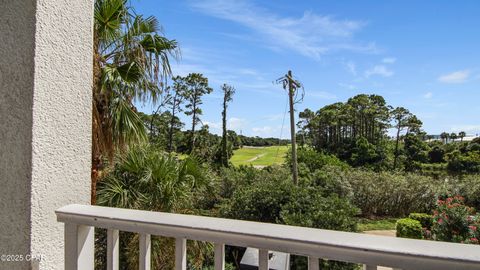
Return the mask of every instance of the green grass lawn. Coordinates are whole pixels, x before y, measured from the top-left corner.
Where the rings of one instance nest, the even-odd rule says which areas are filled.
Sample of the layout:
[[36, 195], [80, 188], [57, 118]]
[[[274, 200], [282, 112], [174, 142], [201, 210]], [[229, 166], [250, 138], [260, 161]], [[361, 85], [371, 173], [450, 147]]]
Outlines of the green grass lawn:
[[284, 163], [285, 157], [289, 146], [272, 146], [270, 147], [244, 147], [240, 149], [234, 151], [234, 154], [230, 161], [236, 166], [243, 165], [263, 166], [267, 166], [275, 164], [280, 164]]
[[373, 219], [375, 220], [369, 219], [359, 219], [358, 222], [358, 230], [361, 231], [382, 230], [395, 230], [397, 218], [385, 218], [383, 219]]

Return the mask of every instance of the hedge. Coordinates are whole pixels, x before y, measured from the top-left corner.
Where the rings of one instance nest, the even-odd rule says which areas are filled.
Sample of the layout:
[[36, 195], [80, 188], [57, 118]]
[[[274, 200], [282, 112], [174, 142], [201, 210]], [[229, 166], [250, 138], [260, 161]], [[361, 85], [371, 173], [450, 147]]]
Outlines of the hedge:
[[405, 218], [403, 219], [399, 219], [396, 224], [396, 236], [398, 237], [407, 238], [418, 239], [422, 239], [422, 227], [421, 223], [417, 220], [416, 220], [409, 218]]
[[419, 221], [423, 229], [424, 228], [430, 230], [433, 224], [433, 218], [431, 215], [424, 213], [410, 213], [408, 218]]

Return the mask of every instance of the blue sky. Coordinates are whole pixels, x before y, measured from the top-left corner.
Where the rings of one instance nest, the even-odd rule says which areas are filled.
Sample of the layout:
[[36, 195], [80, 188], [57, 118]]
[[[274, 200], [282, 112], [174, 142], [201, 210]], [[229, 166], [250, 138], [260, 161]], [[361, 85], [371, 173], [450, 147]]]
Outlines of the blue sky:
[[[296, 77], [304, 84], [306, 95], [303, 103], [297, 105], [297, 112], [307, 108], [317, 110], [327, 104], [339, 101], [345, 101], [350, 97], [360, 93], [383, 95], [390, 105], [406, 107], [424, 122], [424, 129], [431, 134], [438, 134], [443, 131], [454, 132], [465, 131], [469, 134], [480, 134], [480, 15], [480, 1], [448, 1], [444, 0], [418, 1], [306, 1], [202, 0], [131, 0], [138, 14], [155, 15], [162, 24], [166, 36], [179, 42], [183, 58], [172, 66], [174, 74], [185, 75], [191, 72], [200, 72], [208, 77], [214, 92], [204, 99], [202, 121], [210, 126], [210, 130], [215, 133], [220, 132], [222, 96], [219, 85], [226, 83], [234, 86], [238, 90], [228, 111], [229, 128], [246, 135], [257, 136], [288, 137], [288, 114], [282, 129], [287, 96], [282, 87], [272, 83], [291, 69]], [[151, 104], [146, 104], [140, 109], [151, 114]]]

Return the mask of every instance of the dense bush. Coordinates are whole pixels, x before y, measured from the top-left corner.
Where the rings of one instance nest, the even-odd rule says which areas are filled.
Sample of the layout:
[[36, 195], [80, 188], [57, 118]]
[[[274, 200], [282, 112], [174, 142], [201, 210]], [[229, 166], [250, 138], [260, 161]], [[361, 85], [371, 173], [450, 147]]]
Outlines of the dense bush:
[[416, 220], [409, 218], [405, 218], [403, 219], [399, 219], [396, 224], [396, 236], [398, 237], [407, 238], [418, 239], [422, 239], [422, 227], [421, 223], [417, 220]]
[[480, 225], [480, 216], [474, 216], [475, 209], [464, 205], [464, 198], [460, 196], [456, 196], [454, 197], [449, 197], [444, 200], [438, 200], [436, 210], [434, 210], [433, 223], [431, 234], [427, 232], [430, 237], [434, 240], [440, 241], [455, 242], [479, 244], [479, 233], [477, 229]]
[[[109, 170], [99, 184], [97, 196], [97, 203], [104, 206], [157, 211], [184, 213], [199, 213], [207, 197], [212, 196], [213, 178], [209, 169], [195, 159], [189, 157], [179, 161], [175, 156], [167, 154], [152, 147], [140, 147], [133, 147], [125, 154], [117, 157], [115, 166]], [[171, 259], [174, 255], [174, 243], [171, 238], [159, 237], [152, 237], [152, 269], [173, 269], [173, 263]], [[120, 258], [123, 264], [133, 269], [138, 265], [138, 234], [122, 232], [120, 244]], [[201, 267], [211, 252], [211, 244], [199, 242], [189, 241], [189, 264]], [[98, 249], [96, 253], [96, 264], [100, 269], [105, 266], [106, 250]], [[104, 246], [106, 239], [105, 231], [101, 230], [96, 233], [97, 246]]]
[[431, 215], [424, 213], [410, 213], [408, 218], [419, 221], [423, 229], [424, 228], [430, 230], [432, 226], [433, 222], [433, 219]]
[[297, 226], [316, 228], [344, 231], [357, 231], [357, 225], [356, 221], [353, 217], [358, 213], [358, 209], [352, 206], [348, 201], [337, 196], [336, 194], [325, 197], [314, 189], [312, 188], [299, 188], [294, 191], [291, 198], [282, 208], [280, 215], [280, 221], [285, 224]]
[[156, 150], [152, 147], [134, 147], [125, 154], [118, 157], [114, 166], [99, 183], [97, 195], [97, 203], [104, 206], [157, 211], [175, 212], [195, 207], [193, 199], [202, 197], [201, 193], [209, 189], [212, 183], [210, 170], [193, 158], [189, 157], [179, 161], [175, 156]]
[[279, 179], [279, 181], [267, 178], [248, 186], [244, 186], [236, 190], [230, 200], [225, 201], [220, 210], [220, 213], [222, 217], [254, 221], [274, 223], [280, 223], [280, 214], [282, 207], [292, 199], [293, 187], [289, 180]]
[[[354, 217], [359, 211], [347, 200], [334, 193], [330, 194], [320, 187], [305, 182], [297, 186], [293, 184], [288, 169], [276, 167], [259, 170], [251, 170], [247, 168], [233, 169], [223, 172], [223, 178], [237, 188], [228, 190], [225, 194], [231, 194], [229, 198], [224, 200], [220, 208], [220, 216], [230, 218], [291, 225], [327, 229], [349, 231], [356, 231], [356, 221]], [[322, 269], [355, 269], [355, 265], [340, 262], [326, 261], [320, 261]], [[292, 257], [292, 269], [305, 269], [306, 265], [305, 257]], [[248, 182], [248, 185], [240, 184]]]
[[309, 179], [305, 181], [310, 183], [318, 189], [323, 191], [326, 194], [336, 194], [341, 197], [351, 200], [353, 197], [353, 190], [348, 178], [345, 177], [346, 171], [341, 167], [329, 165], [325, 165], [322, 170], [318, 170], [301, 177]]
[[480, 174], [474, 174], [472, 175], [468, 175], [453, 177], [445, 177], [440, 186], [440, 191], [439, 195], [443, 198], [452, 197], [458, 194], [463, 195], [466, 205], [473, 207], [480, 210]]
[[447, 165], [448, 170], [455, 172], [468, 173], [480, 173], [480, 151], [473, 151], [463, 154], [457, 150], [448, 155], [448, 167]]
[[437, 191], [438, 191], [438, 183], [432, 178], [415, 174], [405, 174], [385, 172], [377, 172], [358, 170], [350, 170], [340, 177], [345, 177], [351, 186], [353, 193], [353, 203], [361, 209], [363, 216], [381, 215], [401, 217], [413, 212], [428, 212], [433, 209]]
[[285, 170], [279, 169], [274, 172], [265, 173], [265, 171], [259, 171], [255, 181], [248, 185], [235, 190], [231, 198], [227, 200], [221, 205], [220, 214], [224, 217], [255, 221], [305, 226], [317, 228], [342, 230], [351, 231], [355, 230], [355, 222], [353, 216], [359, 212], [347, 200], [340, 198], [335, 194], [331, 195], [325, 193], [320, 189], [313, 186], [294, 185], [290, 177], [285, 177]]
[[477, 175], [468, 175], [464, 177], [459, 181], [459, 185], [460, 189], [458, 193], [463, 195], [465, 199], [465, 203], [470, 206], [477, 208], [475, 209], [480, 209], [480, 174], [475, 174]]
[[[348, 164], [342, 161], [335, 156], [334, 155], [326, 154], [319, 152], [312, 148], [303, 147], [298, 149], [297, 154], [297, 160], [299, 164], [303, 163], [308, 168], [310, 172], [314, 172], [323, 168], [323, 167], [328, 165], [333, 166], [337, 166], [346, 169], [349, 167]], [[291, 151], [287, 152], [286, 164], [292, 164], [291, 159]]]

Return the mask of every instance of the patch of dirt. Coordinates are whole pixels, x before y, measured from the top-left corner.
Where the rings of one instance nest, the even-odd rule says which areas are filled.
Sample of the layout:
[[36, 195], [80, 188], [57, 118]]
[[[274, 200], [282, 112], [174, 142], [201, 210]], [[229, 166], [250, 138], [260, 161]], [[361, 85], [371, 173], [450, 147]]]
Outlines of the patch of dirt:
[[364, 231], [363, 233], [372, 235], [387, 236], [392, 237], [396, 237], [396, 231], [394, 230], [372, 230], [370, 231]]

